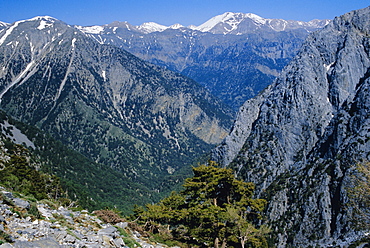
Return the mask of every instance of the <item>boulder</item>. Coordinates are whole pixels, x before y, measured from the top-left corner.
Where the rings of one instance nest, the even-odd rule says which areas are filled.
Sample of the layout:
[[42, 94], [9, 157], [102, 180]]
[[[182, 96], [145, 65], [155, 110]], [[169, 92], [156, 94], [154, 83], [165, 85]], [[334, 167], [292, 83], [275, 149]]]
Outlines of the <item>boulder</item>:
[[104, 235], [114, 237], [118, 236], [117, 232], [117, 228], [116, 228], [112, 226], [105, 228], [98, 231], [98, 235]]
[[13, 200], [12, 198], [13, 202], [17, 207], [25, 209], [29, 209], [30, 207], [30, 203], [27, 201], [23, 200], [19, 198], [13, 198]]
[[121, 223], [117, 223], [116, 226], [120, 228], [125, 229], [127, 226], [128, 228], [128, 223], [126, 222], [119, 222]]
[[0, 244], [0, 248], [13, 248], [14, 246], [9, 243], [5, 243], [1, 245]]
[[125, 245], [125, 244], [122, 238], [120, 237], [121, 238], [114, 239], [112, 242], [115, 247], [124, 247]]
[[20, 248], [58, 248], [62, 247], [53, 237], [49, 237], [47, 238], [34, 241], [16, 241], [13, 245], [13, 247]]
[[13, 194], [11, 192], [5, 191], [1, 191], [1, 192], [6, 198], [13, 199]]
[[6, 225], [6, 221], [4, 217], [4, 216], [0, 215], [0, 223], [5, 223]]

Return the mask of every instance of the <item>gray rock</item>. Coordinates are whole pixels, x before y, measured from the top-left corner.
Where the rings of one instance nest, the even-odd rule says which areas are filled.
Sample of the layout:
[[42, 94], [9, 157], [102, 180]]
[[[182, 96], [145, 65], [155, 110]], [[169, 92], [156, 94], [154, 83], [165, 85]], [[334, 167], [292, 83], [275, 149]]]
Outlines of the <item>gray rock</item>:
[[128, 223], [126, 222], [119, 222], [121, 223], [117, 223], [116, 226], [121, 228], [124, 229], [127, 227], [128, 227]]
[[73, 236], [69, 234], [67, 234], [62, 241], [64, 243], [75, 243], [76, 241], [76, 237]]
[[8, 215], [13, 215], [13, 212], [8, 209], [7, 208], [4, 212], [5, 215], [10, 216]]
[[6, 197], [10, 199], [13, 199], [13, 194], [11, 192], [5, 191], [0, 192]]
[[117, 238], [113, 240], [113, 243], [115, 247], [124, 247], [125, 245], [125, 244], [122, 238]]
[[14, 247], [21, 248], [58, 248], [62, 247], [53, 237], [49, 237], [47, 238], [34, 241], [16, 241], [13, 245]]
[[54, 234], [56, 238], [58, 241], [62, 240], [67, 236], [67, 232], [65, 231], [56, 231]]
[[27, 209], [31, 208], [30, 207], [30, 203], [27, 201], [23, 200], [19, 198], [13, 198], [13, 201], [16, 206], [20, 208]]
[[0, 223], [5, 223], [6, 225], [6, 221], [4, 216], [0, 215]]
[[14, 246], [12, 244], [8, 243], [3, 243], [5, 244], [0, 245], [0, 248], [13, 248]]
[[105, 235], [113, 237], [116, 237], [117, 235], [117, 228], [116, 228], [112, 226], [105, 228], [98, 231], [98, 235]]

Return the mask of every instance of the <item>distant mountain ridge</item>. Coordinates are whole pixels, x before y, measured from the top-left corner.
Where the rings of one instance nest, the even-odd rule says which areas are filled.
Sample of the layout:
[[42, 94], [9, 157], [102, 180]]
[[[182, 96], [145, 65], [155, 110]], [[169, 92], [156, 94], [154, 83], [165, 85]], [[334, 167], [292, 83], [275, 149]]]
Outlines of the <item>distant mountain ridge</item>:
[[286, 31], [296, 29], [304, 29], [308, 31], [312, 31], [323, 27], [328, 24], [331, 20], [320, 20], [316, 19], [308, 22], [288, 20], [278, 19], [267, 19], [251, 13], [241, 13], [225, 12], [225, 13], [212, 18], [198, 26], [192, 25], [186, 27], [180, 24], [176, 24], [168, 26], [163, 25], [153, 22], [147, 22], [136, 26], [132, 25], [127, 22], [113, 22], [113, 23], [101, 26], [86, 26], [88, 27], [76, 26], [86, 33], [98, 34], [103, 33], [106, 28], [122, 27], [127, 26], [125, 27], [131, 31], [137, 31], [146, 34], [156, 32], [162, 32], [169, 29], [183, 29], [181, 28], [205, 32], [210, 32], [214, 34], [233, 34], [240, 35], [254, 32], [259, 30], [272, 31]]
[[114, 22], [108, 25], [85, 27], [76, 27], [87, 35], [102, 44], [110, 44], [121, 48], [147, 61], [180, 73], [191, 78], [205, 86], [211, 93], [233, 108], [235, 112], [247, 100], [257, 94], [271, 83], [283, 68], [296, 54], [307, 35], [311, 32], [321, 28], [327, 24], [329, 20], [315, 20], [310, 22], [288, 21], [277, 19], [266, 19], [253, 14], [234, 13], [229, 12], [215, 17], [197, 27], [193, 26], [187, 27], [177, 24], [168, 27], [154, 23], [145, 23], [139, 26], [134, 26], [126, 22]]

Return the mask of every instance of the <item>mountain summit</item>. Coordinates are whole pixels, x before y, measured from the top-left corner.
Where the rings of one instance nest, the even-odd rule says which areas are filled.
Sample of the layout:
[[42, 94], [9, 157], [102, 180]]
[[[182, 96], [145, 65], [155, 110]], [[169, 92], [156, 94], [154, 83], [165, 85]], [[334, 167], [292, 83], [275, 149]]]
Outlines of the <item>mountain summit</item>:
[[297, 29], [303, 29], [308, 31], [312, 31], [323, 27], [329, 23], [329, 20], [314, 20], [309, 22], [295, 21], [289, 21], [281, 19], [267, 19], [251, 13], [243, 14], [245, 13], [238, 13], [228, 12], [214, 17], [199, 26], [192, 28], [204, 32], [210, 32], [216, 34], [235, 34], [239, 35], [254, 32], [258, 30], [273, 31], [285, 31]]
[[336, 18], [323, 29], [310, 35], [295, 58], [288, 65], [273, 84], [256, 97], [246, 102], [240, 110], [232, 131], [222, 144], [214, 152], [214, 159], [224, 165], [234, 168], [237, 174], [246, 180], [256, 183], [259, 194], [267, 198], [269, 206], [266, 212], [273, 229], [280, 230], [277, 242], [280, 246], [304, 247], [313, 246], [327, 247], [332, 246], [346, 246], [365, 233], [356, 232], [351, 219], [354, 214], [348, 207], [347, 189], [351, 186], [351, 176], [354, 172], [358, 162], [370, 160], [369, 118], [370, 56], [370, 6]]

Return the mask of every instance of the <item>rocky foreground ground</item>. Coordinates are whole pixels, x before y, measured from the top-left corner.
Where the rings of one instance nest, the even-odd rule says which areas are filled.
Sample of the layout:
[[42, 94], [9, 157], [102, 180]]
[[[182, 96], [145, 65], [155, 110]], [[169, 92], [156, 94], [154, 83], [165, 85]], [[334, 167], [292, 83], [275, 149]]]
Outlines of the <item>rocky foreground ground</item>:
[[[1, 240], [5, 240], [0, 243], [0, 248], [17, 247], [25, 248], [32, 247], [48, 248], [61, 247], [89, 247], [93, 248], [104, 247], [151, 247], [159, 248], [167, 246], [156, 244], [152, 244], [148, 241], [144, 240], [139, 233], [130, 229], [127, 222], [121, 222], [114, 225], [104, 223], [94, 215], [90, 214], [86, 210], [80, 211], [73, 211], [63, 207], [55, 209], [44, 203], [32, 203], [16, 197], [11, 193], [0, 188], [3, 197], [0, 201], [0, 228]], [[27, 211], [34, 211], [40, 215], [40, 218], [36, 218], [32, 215], [22, 214]], [[37, 208], [32, 210], [32, 204]]]

